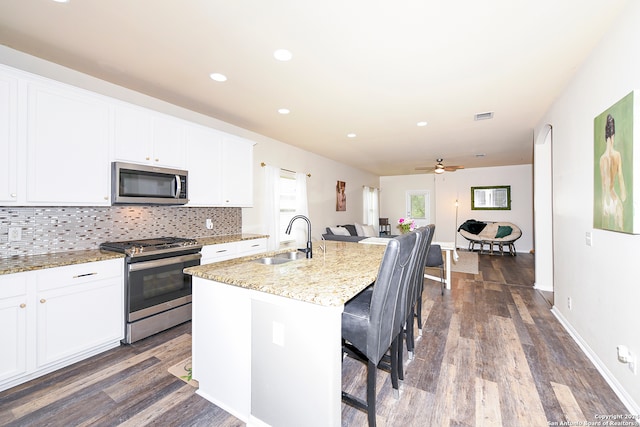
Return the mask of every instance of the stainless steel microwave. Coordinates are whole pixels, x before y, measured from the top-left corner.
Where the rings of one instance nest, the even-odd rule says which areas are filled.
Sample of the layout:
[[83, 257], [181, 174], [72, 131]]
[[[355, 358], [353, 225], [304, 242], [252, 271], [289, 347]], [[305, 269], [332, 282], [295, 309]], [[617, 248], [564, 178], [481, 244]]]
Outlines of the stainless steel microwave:
[[112, 204], [182, 205], [188, 203], [188, 171], [182, 170], [121, 162], [112, 162]]

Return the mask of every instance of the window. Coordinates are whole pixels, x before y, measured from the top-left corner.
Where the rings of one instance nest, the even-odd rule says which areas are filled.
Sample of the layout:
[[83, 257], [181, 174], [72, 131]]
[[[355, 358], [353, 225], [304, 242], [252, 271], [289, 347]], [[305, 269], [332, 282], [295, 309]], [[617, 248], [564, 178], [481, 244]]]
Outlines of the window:
[[416, 221], [416, 224], [420, 226], [430, 224], [430, 192], [427, 190], [414, 190], [412, 191], [407, 191], [406, 196], [406, 211], [408, 216]]
[[280, 185], [280, 215], [279, 219], [280, 225], [279, 230], [280, 242], [288, 242], [296, 240], [293, 235], [287, 235], [285, 231], [290, 221], [296, 214], [296, 208], [298, 205], [297, 194], [296, 190], [297, 186], [295, 174], [289, 171], [281, 170], [279, 185]]
[[377, 231], [379, 222], [379, 189], [365, 186], [363, 188], [363, 224], [373, 225]]

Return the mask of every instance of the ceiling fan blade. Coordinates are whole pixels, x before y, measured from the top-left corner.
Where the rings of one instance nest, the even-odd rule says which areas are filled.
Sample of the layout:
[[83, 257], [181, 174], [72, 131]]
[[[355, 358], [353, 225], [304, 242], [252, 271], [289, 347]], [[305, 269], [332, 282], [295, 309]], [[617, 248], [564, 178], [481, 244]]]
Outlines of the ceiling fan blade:
[[444, 169], [449, 172], [454, 172], [459, 169], [464, 169], [464, 166], [445, 166]]

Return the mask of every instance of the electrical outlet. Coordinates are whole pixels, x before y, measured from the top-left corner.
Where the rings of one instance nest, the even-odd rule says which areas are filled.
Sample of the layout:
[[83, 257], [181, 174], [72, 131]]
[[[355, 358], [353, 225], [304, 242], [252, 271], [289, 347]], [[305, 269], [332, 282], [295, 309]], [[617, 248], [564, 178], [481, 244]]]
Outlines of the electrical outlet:
[[8, 232], [8, 241], [10, 242], [14, 242], [21, 241], [22, 239], [22, 229], [19, 227], [9, 227]]
[[567, 308], [570, 310], [572, 310], [572, 299], [573, 298], [569, 297], [567, 299]]
[[213, 224], [212, 219], [208, 218], [205, 222], [205, 225], [207, 229], [213, 229]]

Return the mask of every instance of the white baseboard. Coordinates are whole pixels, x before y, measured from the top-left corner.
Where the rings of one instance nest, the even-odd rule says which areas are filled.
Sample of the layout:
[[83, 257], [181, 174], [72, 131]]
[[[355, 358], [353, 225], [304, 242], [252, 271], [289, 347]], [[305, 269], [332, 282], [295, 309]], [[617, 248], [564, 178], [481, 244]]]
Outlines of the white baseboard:
[[595, 353], [573, 328], [569, 322], [564, 318], [559, 310], [558, 311], [555, 305], [550, 310], [569, 334], [579, 346], [585, 354], [591, 361], [625, 406], [629, 412], [629, 414], [640, 414], [640, 407], [626, 391]]

